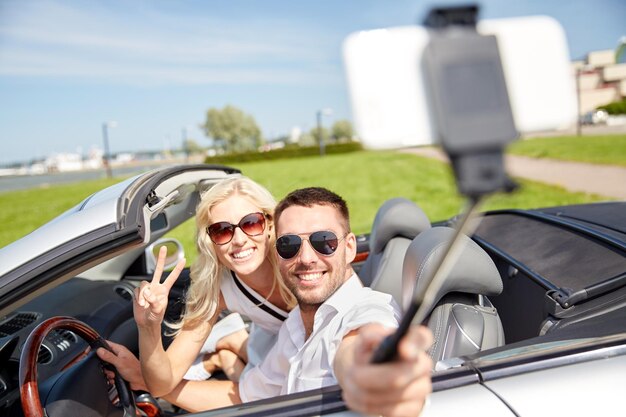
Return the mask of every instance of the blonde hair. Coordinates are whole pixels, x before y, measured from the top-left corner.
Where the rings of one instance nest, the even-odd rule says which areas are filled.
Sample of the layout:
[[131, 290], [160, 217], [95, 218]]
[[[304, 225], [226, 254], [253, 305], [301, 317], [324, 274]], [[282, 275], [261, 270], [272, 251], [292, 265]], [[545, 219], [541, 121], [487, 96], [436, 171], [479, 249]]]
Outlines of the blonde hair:
[[[187, 293], [184, 312], [180, 322], [168, 324], [177, 333], [184, 328], [195, 328], [201, 323], [209, 320], [216, 312], [218, 305], [220, 290], [220, 283], [225, 267], [218, 260], [213, 243], [205, 230], [214, 221], [210, 217], [210, 212], [212, 208], [234, 195], [246, 197], [262, 211], [267, 215], [268, 223], [273, 225], [273, 217], [276, 201], [266, 188], [246, 177], [238, 177], [225, 180], [216, 184], [203, 194], [196, 210], [196, 225], [198, 257], [195, 263], [191, 267], [191, 282]], [[273, 271], [273, 284], [270, 294], [278, 287], [279, 293], [290, 309], [297, 305], [294, 297], [285, 285], [280, 275], [277, 258], [273, 250], [276, 238], [275, 233], [270, 232], [268, 242], [270, 250], [267, 255]]]

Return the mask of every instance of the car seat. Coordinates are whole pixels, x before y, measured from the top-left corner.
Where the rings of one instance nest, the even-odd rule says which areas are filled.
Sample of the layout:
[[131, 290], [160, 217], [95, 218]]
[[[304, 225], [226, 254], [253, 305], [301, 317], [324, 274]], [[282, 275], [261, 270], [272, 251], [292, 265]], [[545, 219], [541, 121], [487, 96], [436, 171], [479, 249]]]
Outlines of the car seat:
[[430, 221], [424, 212], [413, 202], [404, 198], [393, 198], [385, 202], [379, 209], [375, 217], [372, 227], [369, 242], [369, 254], [359, 272], [359, 276], [363, 284], [377, 290], [391, 294], [399, 304], [401, 299], [402, 279], [402, 263], [407, 249], [413, 238], [423, 231], [431, 227]]
[[[445, 360], [503, 345], [505, 340], [503, 328], [499, 315], [487, 297], [501, 294], [503, 287], [502, 280], [493, 261], [485, 251], [467, 236], [461, 235], [462, 251], [447, 277], [443, 281], [430, 305], [423, 306], [427, 312], [425, 323], [433, 332], [434, 342], [429, 352], [434, 362]], [[447, 227], [434, 227], [421, 233], [412, 241], [407, 250], [403, 265], [402, 306], [406, 310], [414, 295], [422, 298], [439, 262], [455, 233], [454, 229]]]

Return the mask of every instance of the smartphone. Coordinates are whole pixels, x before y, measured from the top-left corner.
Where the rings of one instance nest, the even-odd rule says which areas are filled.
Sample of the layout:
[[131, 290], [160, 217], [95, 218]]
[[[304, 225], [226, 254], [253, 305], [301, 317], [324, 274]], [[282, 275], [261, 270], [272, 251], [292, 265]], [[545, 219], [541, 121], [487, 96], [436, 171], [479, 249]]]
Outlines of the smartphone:
[[[396, 148], [439, 143], [440, 133], [437, 123], [424, 72], [424, 53], [433, 35], [428, 28], [420, 26], [407, 26], [363, 31], [350, 34], [344, 42], [343, 49], [345, 69], [355, 128], [364, 145], [370, 149]], [[520, 134], [569, 128], [576, 122], [577, 106], [575, 79], [569, 60], [569, 54], [564, 30], [555, 19], [545, 16], [524, 17], [479, 21], [476, 28], [480, 35], [494, 35], [496, 38], [515, 127]]]

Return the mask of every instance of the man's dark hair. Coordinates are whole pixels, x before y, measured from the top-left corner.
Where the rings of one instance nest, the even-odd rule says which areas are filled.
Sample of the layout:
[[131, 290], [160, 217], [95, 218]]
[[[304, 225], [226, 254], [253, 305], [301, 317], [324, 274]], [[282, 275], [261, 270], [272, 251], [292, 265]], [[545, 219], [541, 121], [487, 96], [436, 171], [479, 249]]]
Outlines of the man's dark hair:
[[346, 232], [350, 231], [349, 213], [347, 205], [344, 199], [335, 193], [323, 187], [310, 187], [295, 190], [291, 192], [278, 203], [274, 211], [274, 218], [275, 224], [278, 224], [279, 219], [283, 211], [292, 206], [311, 207], [315, 205], [325, 205], [334, 207], [345, 221]]

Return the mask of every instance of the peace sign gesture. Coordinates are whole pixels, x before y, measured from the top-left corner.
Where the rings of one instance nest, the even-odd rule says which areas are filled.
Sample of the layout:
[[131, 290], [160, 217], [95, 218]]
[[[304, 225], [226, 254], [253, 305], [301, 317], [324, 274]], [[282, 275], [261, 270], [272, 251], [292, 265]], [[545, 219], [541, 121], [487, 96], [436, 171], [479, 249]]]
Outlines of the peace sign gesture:
[[146, 327], [159, 326], [159, 330], [164, 317], [168, 302], [168, 297], [170, 290], [184, 268], [186, 261], [184, 258], [180, 260], [165, 280], [161, 284], [161, 277], [163, 272], [167, 250], [166, 246], [161, 246], [159, 252], [155, 271], [152, 278], [151, 282], [142, 281], [140, 287], [134, 290], [133, 309], [135, 319], [139, 327]]

